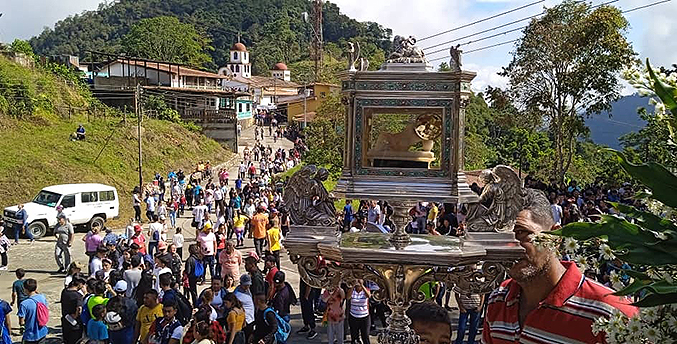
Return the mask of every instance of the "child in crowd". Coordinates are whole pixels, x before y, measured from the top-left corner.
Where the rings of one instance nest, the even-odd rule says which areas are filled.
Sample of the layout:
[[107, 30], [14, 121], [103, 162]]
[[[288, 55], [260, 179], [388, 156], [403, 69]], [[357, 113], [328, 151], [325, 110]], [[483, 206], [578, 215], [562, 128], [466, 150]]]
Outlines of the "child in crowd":
[[106, 324], [103, 319], [106, 313], [106, 308], [102, 303], [93, 307], [92, 311], [93, 317], [87, 324], [87, 337], [91, 340], [86, 343], [91, 344], [108, 344], [108, 332]]
[[412, 305], [407, 312], [407, 315], [412, 321], [411, 327], [420, 337], [422, 343], [437, 344], [450, 344], [452, 330], [448, 311], [430, 300], [422, 303]]

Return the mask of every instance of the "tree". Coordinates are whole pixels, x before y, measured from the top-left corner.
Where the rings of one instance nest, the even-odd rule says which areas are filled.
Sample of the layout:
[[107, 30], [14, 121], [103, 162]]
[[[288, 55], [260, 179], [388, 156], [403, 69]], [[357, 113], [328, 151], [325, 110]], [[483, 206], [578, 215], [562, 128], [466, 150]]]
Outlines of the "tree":
[[32, 48], [28, 42], [20, 39], [16, 39], [11, 43], [10, 47], [10, 51], [14, 52], [15, 53], [20, 53], [24, 54], [29, 57], [33, 57], [34, 53]]
[[338, 176], [341, 172], [343, 164], [344, 123], [343, 119], [345, 115], [345, 108], [341, 103], [341, 96], [337, 93], [330, 93], [325, 100], [319, 107], [315, 119], [306, 130], [306, 142], [309, 149], [304, 156], [304, 161], [309, 164], [313, 164], [326, 167], [331, 172], [333, 176]]
[[523, 106], [525, 113], [538, 113], [546, 124], [553, 142], [554, 158], [551, 175], [562, 182], [574, 158], [577, 140], [586, 133], [584, 117], [598, 114], [604, 110], [610, 110], [612, 102], [619, 98], [621, 86], [616, 75], [634, 59], [634, 51], [625, 36], [629, 24], [616, 7], [601, 6], [593, 10], [587, 2], [567, 0], [559, 5], [548, 9], [542, 18], [533, 20], [524, 31], [524, 35], [518, 44], [510, 64], [501, 73], [510, 79], [510, 90], [514, 103]]
[[213, 49], [210, 45], [210, 40], [199, 34], [193, 25], [182, 23], [175, 17], [163, 16], [154, 18], [144, 19], [133, 26], [123, 40], [123, 45], [126, 53], [131, 56], [139, 57], [184, 64], [200, 67], [212, 61], [211, 57], [205, 52]]

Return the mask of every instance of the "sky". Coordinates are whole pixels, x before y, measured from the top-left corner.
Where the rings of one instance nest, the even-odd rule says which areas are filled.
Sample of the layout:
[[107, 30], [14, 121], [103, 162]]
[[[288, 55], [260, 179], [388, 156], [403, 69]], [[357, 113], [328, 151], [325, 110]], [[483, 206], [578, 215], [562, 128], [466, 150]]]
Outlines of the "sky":
[[[537, 1], [533, 0], [361, 0], [333, 0], [345, 14], [360, 21], [373, 21], [392, 29], [394, 34], [422, 38]], [[51, 27], [59, 20], [86, 10], [94, 10], [102, 0], [1, 0], [0, 41], [10, 42], [16, 38], [27, 39], [38, 34], [46, 27]], [[677, 62], [677, 41], [671, 36], [677, 29], [677, 0], [625, 14], [630, 26], [628, 37], [641, 58], [649, 58], [654, 65], [670, 65]], [[473, 82], [473, 90], [482, 91], [489, 85], [503, 87], [508, 82], [496, 74], [512, 60], [510, 53], [514, 48], [513, 43], [463, 55], [463, 68], [479, 73]], [[430, 39], [419, 40], [418, 45], [423, 48], [541, 13], [544, 6], [551, 7], [562, 0], [545, 0], [540, 3], [500, 17]], [[518, 30], [501, 36], [465, 45], [461, 48], [467, 51], [519, 38], [522, 33]], [[652, 3], [659, 0], [617, 0], [613, 5], [625, 10]], [[459, 40], [454, 45], [526, 25], [527, 20], [485, 34]], [[428, 59], [448, 56], [448, 51], [430, 55], [433, 50], [448, 48], [448, 43], [438, 48], [426, 49]], [[595, 5], [610, 0], [590, 0]], [[436, 65], [448, 59], [432, 62]], [[632, 93], [631, 88], [626, 88], [625, 93]]]

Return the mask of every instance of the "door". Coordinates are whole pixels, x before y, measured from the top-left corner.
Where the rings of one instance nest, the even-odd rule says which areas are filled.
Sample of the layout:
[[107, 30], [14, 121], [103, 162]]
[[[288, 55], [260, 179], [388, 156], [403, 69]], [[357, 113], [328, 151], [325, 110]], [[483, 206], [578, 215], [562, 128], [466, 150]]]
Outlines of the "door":
[[76, 212], [76, 194], [71, 194], [69, 195], [65, 195], [62, 199], [60, 204], [63, 208], [63, 212], [72, 223], [77, 215]]
[[98, 201], [98, 191], [91, 191], [89, 192], [84, 192], [80, 193], [80, 197], [81, 203], [78, 209], [78, 224], [83, 224], [88, 222], [93, 216], [100, 211], [96, 208], [100, 208], [101, 206]]
[[107, 218], [112, 218], [117, 216], [117, 201], [115, 193], [112, 189], [107, 191], [99, 191], [99, 201], [101, 205], [101, 213], [105, 213]]

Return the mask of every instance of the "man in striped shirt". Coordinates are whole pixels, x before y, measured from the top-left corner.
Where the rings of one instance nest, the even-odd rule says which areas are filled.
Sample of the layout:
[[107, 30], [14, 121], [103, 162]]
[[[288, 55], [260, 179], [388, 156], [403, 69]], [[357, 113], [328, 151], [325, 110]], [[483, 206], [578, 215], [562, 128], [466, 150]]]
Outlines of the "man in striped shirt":
[[605, 343], [605, 333], [593, 335], [591, 327], [596, 318], [602, 317], [609, 318], [615, 308], [631, 317], [639, 311], [627, 299], [611, 295], [614, 291], [584, 276], [573, 262], [560, 262], [551, 248], [536, 246], [532, 241], [535, 236], [542, 232], [559, 228], [554, 221], [548, 200], [540, 190], [527, 189], [526, 207], [518, 213], [514, 229], [515, 237], [526, 250], [526, 257], [517, 262], [509, 271], [510, 278], [489, 296], [487, 313], [485, 319], [482, 342], [487, 344], [520, 343], [550, 344]]

